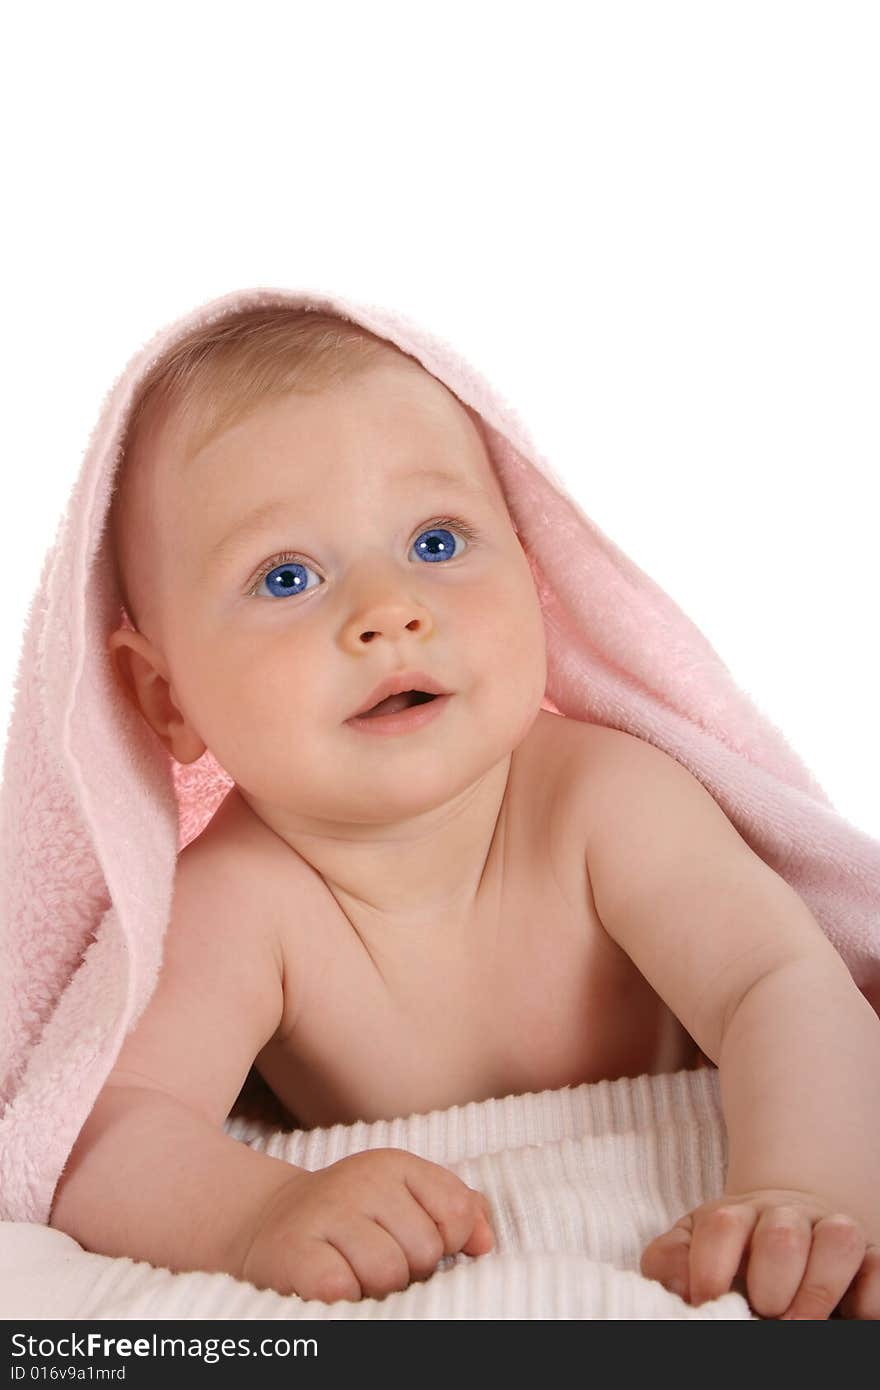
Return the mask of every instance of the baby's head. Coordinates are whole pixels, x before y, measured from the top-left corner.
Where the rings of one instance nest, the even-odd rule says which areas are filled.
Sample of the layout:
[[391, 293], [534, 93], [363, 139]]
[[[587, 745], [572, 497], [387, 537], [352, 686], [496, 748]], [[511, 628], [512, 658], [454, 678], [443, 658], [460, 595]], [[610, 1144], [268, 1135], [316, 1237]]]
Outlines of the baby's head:
[[[123, 603], [135, 631], [120, 626], [107, 646], [128, 694], [171, 754], [181, 763], [193, 762], [208, 748], [257, 810], [297, 817], [299, 823], [388, 821], [442, 804], [474, 782], [521, 742], [539, 711], [547, 680], [543, 620], [531, 573], [487, 451], [478, 416], [411, 357], [365, 329], [329, 314], [285, 308], [252, 310], [191, 334], [153, 369], [140, 391], [125, 439], [110, 515], [110, 534]], [[426, 671], [452, 694], [439, 716], [417, 731], [385, 737], [364, 734], [346, 723], [383, 678], [405, 667]]]

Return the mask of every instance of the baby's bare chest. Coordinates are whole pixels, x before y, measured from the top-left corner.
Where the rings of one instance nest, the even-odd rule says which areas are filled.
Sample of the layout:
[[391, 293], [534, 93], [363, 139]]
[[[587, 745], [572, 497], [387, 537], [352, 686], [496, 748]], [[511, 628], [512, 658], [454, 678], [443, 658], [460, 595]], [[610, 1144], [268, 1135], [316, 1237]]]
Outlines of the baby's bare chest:
[[584, 852], [583, 816], [589, 812], [580, 782], [561, 778], [553, 824], [534, 820], [546, 798], [530, 797], [527, 777], [517, 783], [522, 802], [510, 809], [506, 844], [487, 874], [484, 896], [470, 920], [450, 924], [449, 932], [377, 959], [316, 876], [292, 898], [289, 885], [279, 885], [287, 903], [297, 901], [297, 911], [278, 915], [287, 975], [300, 983], [291, 1025], [261, 1051], [256, 1067], [302, 1127], [397, 1117], [494, 1097], [553, 1089], [625, 1075], [673, 1071], [691, 1063], [694, 1042], [602, 926], [593, 904]]

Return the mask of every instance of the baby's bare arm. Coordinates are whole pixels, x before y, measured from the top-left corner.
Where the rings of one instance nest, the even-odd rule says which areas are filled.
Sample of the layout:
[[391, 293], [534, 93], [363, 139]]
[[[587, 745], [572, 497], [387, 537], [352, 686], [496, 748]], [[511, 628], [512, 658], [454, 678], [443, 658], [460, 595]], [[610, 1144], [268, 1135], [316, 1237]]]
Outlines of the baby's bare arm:
[[759, 979], [738, 1003], [726, 1025], [720, 1047], [719, 1077], [731, 1151], [724, 1193], [683, 1216], [643, 1251], [641, 1270], [697, 1304], [724, 1294], [739, 1271], [745, 1274], [749, 1303], [760, 1316], [813, 1319], [838, 1316], [872, 1320], [880, 1318], [880, 1196], [876, 1176], [880, 1168], [880, 1020], [854, 985], [844, 964], [806, 959], [779, 966]]
[[718, 1067], [725, 1119], [730, 1137], [729, 1189], [802, 1188], [834, 1199], [870, 1224], [877, 1239], [880, 1216], [875, 1179], [880, 1160], [880, 1022], [800, 896], [749, 848], [708, 792], [683, 767], [654, 747], [617, 733], [604, 743], [603, 812], [588, 861], [597, 909], [605, 926]]
[[880, 1199], [875, 1176], [880, 1167], [880, 1021], [801, 897], [744, 842], [712, 797], [686, 769], [652, 746], [613, 731], [599, 746], [602, 816], [592, 829], [587, 866], [602, 923], [717, 1065], [730, 1150], [725, 1194], [687, 1215], [645, 1252], [641, 1268], [655, 1278], [674, 1267], [676, 1279], [688, 1272], [698, 1300], [725, 1292], [748, 1243], [748, 1288], [752, 1304], [761, 1315], [826, 1316], [847, 1291], [852, 1317], [880, 1317]]
[[841, 1212], [859, 1218], [872, 1242], [880, 1242], [880, 1019], [855, 986], [843, 961], [829, 951], [826, 957], [798, 959], [768, 972], [748, 990], [727, 1022], [720, 1049], [719, 1080], [729, 1140], [728, 1192], [786, 1188], [817, 1195]]
[[49, 1224], [69, 1234], [86, 1249], [111, 1256], [124, 1256], [174, 1270], [222, 1271], [241, 1277], [244, 1259], [258, 1216], [269, 1199], [295, 1174], [304, 1170], [254, 1151], [209, 1124], [176, 1099], [153, 1089], [110, 1085], [103, 1090], [78, 1139], [55, 1193]]
[[225, 1272], [281, 1293], [328, 1300], [384, 1295], [430, 1273], [444, 1255], [485, 1253], [493, 1244], [486, 1200], [447, 1169], [405, 1151], [388, 1149], [357, 1152], [315, 1173], [258, 1153], [226, 1134], [221, 1126], [252, 1062], [283, 1022], [282, 971], [270, 934], [260, 931], [260, 904], [211, 853], [181, 854], [159, 981], [143, 1015], [130, 1035], [77, 1141], [55, 1195], [49, 1222], [95, 1252], [144, 1260], [169, 1269]]
[[125, 1256], [177, 1271], [224, 1272], [277, 1292], [327, 1301], [383, 1296], [431, 1273], [445, 1254], [485, 1254], [494, 1244], [486, 1199], [447, 1169], [403, 1150], [380, 1149], [357, 1152], [315, 1173], [257, 1153], [207, 1123], [174, 1098], [149, 1089], [111, 1085], [103, 1091], [80, 1137], [57, 1190], [49, 1225], [68, 1233], [87, 1249], [111, 1256]]
[[280, 1026], [283, 1015], [282, 973], [259, 896], [248, 889], [245, 863], [197, 842], [180, 853], [157, 986], [140, 1019], [125, 1039], [119, 1057], [80, 1134], [58, 1187], [49, 1221], [93, 1251], [142, 1259], [172, 1268], [232, 1269], [242, 1225], [253, 1208], [292, 1173], [292, 1166], [256, 1153], [223, 1132], [223, 1123], [255, 1057]]

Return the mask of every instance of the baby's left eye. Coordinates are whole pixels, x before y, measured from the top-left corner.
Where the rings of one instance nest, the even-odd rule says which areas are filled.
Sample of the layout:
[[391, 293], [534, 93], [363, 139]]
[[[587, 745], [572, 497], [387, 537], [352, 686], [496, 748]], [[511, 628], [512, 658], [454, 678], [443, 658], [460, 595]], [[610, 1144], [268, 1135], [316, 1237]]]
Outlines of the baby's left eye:
[[431, 563], [454, 558], [461, 548], [456, 543], [456, 535], [463, 536], [466, 540], [474, 538], [463, 525], [457, 524], [454, 531], [448, 526], [439, 524], [428, 528], [421, 532], [415, 543], [414, 548], [421, 558]]

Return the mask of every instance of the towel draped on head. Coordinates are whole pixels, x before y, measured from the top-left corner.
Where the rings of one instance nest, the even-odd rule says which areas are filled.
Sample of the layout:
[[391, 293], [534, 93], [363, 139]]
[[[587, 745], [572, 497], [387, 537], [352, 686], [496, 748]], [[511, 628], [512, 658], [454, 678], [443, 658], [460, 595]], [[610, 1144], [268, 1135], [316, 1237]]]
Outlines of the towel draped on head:
[[209, 752], [190, 766], [177, 764], [119, 688], [106, 650], [107, 638], [122, 620], [122, 603], [107, 524], [111, 494], [132, 401], [149, 368], [191, 330], [251, 307], [285, 305], [331, 313], [364, 327], [410, 354], [481, 417], [488, 450], [529, 562], [546, 624], [547, 707], [565, 716], [624, 730], [665, 750], [702, 782], [752, 849], [800, 894], [876, 1009], [880, 1003], [880, 843], [846, 822], [784, 738], [744, 693], [705, 637], [668, 596], [592, 523], [536, 449], [518, 415], [468, 362], [445, 343], [396, 313], [322, 293], [260, 288], [216, 298], [162, 330], [135, 354], [106, 397], [28, 615], [15, 685], [0, 805], [0, 1219], [46, 1222], [62, 1168], [123, 1043], [155, 990], [171, 903], [176, 854], [203, 829], [233, 782]]

